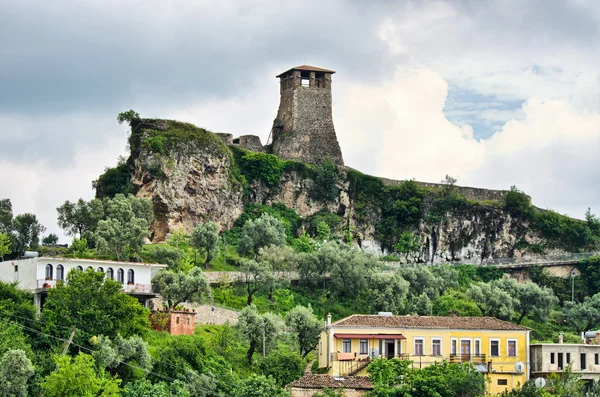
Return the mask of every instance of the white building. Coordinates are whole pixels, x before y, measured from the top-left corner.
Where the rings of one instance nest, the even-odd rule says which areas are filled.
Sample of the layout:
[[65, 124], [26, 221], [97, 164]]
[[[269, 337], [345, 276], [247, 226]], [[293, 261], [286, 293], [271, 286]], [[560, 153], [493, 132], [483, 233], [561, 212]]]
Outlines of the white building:
[[565, 369], [567, 365], [571, 365], [572, 372], [581, 375], [583, 380], [592, 381], [600, 381], [600, 344], [586, 344], [582, 343], [578, 344], [564, 343], [540, 343], [531, 345], [531, 374], [532, 378], [545, 377], [553, 373], [560, 373]]
[[70, 271], [92, 269], [96, 271], [105, 273], [106, 277], [121, 282], [124, 292], [136, 297], [144, 306], [148, 306], [149, 300], [156, 296], [151, 290], [151, 281], [158, 271], [168, 266], [166, 265], [135, 262], [126, 262], [91, 259], [77, 259], [54, 257], [34, 257], [0, 262], [0, 281], [9, 283], [16, 282], [19, 288], [33, 292], [35, 296], [35, 303], [39, 311], [43, 305], [48, 289], [54, 287], [57, 282], [66, 280], [66, 276]]

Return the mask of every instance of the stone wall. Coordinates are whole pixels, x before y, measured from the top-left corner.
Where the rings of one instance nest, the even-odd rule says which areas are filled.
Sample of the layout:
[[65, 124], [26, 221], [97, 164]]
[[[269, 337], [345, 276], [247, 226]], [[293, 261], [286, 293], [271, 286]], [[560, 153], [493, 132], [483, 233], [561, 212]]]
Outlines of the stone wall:
[[340, 147], [335, 132], [332, 116], [332, 103], [331, 90], [327, 88], [311, 87], [299, 87], [282, 91], [278, 114], [273, 125], [273, 138], [272, 153], [283, 159], [290, 159], [314, 164], [325, 158], [329, 158], [339, 165], [343, 165], [343, 159]]
[[[322, 393], [324, 389], [310, 389], [294, 387], [289, 388], [292, 397], [312, 397], [316, 393]], [[349, 397], [362, 397], [367, 395], [368, 390], [347, 389], [343, 389], [344, 393], [344, 396]]]
[[258, 152], [264, 152], [263, 146], [259, 137], [254, 135], [242, 135], [233, 142], [240, 147], [251, 151]]

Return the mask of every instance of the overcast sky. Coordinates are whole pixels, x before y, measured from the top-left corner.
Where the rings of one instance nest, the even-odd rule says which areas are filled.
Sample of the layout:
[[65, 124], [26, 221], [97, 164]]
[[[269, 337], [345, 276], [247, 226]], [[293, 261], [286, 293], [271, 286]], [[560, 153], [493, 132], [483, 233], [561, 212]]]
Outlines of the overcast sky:
[[507, 190], [512, 184], [531, 195], [535, 205], [580, 218], [588, 207], [600, 214], [600, 2], [594, 0], [348, 1], [271, 0], [167, 1], [142, 0], [68, 1], [0, 0], [0, 197], [11, 198], [15, 213], [35, 212], [50, 232], [58, 232], [55, 209], [66, 200], [94, 197], [90, 182], [125, 153], [127, 127], [116, 124], [116, 113], [133, 107], [144, 117], [176, 118], [219, 132], [259, 135], [265, 142], [277, 110], [280, 91], [275, 75], [295, 65], [306, 64], [337, 70], [333, 80], [334, 122], [346, 164], [367, 173], [398, 179], [411, 178], [438, 183], [447, 173], [457, 178], [459, 184]]

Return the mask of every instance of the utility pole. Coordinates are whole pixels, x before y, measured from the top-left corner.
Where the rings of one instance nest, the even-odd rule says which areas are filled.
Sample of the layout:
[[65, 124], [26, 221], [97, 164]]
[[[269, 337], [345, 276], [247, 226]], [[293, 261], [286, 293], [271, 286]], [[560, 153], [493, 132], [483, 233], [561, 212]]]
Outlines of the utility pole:
[[574, 303], [574, 280], [575, 270], [573, 270], [571, 271], [572, 287], [572, 303]]
[[266, 355], [266, 325], [267, 327], [266, 319], [264, 320], [263, 333], [263, 357], [267, 356]]
[[66, 354], [69, 347], [72, 342], [72, 340], [74, 336], [76, 330], [77, 329], [73, 328], [69, 338], [63, 350], [62, 355], [64, 355]]

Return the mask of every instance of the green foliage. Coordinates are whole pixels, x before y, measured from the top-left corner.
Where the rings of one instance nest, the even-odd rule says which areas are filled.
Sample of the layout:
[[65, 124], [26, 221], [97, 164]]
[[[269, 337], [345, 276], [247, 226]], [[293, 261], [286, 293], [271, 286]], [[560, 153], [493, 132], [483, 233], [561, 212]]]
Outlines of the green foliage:
[[241, 171], [248, 181], [261, 181], [268, 187], [274, 187], [279, 186], [281, 175], [285, 167], [285, 162], [279, 159], [277, 156], [270, 154], [251, 152], [249, 152], [240, 158], [239, 165]]
[[317, 226], [322, 223], [325, 223], [329, 228], [332, 233], [336, 233], [342, 225], [343, 221], [342, 217], [327, 210], [328, 209], [323, 209], [318, 212], [310, 216], [305, 219], [308, 225], [307, 229], [310, 234], [314, 236], [318, 235], [317, 230]]
[[549, 240], [550, 244], [570, 251], [574, 251], [593, 248], [595, 237], [586, 222], [580, 220], [574, 219], [550, 210], [544, 211], [537, 211], [534, 218], [533, 227], [541, 232], [544, 237]]
[[190, 245], [206, 255], [205, 267], [208, 267], [212, 259], [218, 252], [219, 234], [218, 235], [219, 227], [217, 223], [210, 221], [195, 227], [190, 238]]
[[150, 355], [148, 351], [148, 344], [141, 338], [135, 335], [127, 339], [123, 338], [119, 335], [111, 341], [111, 339], [102, 335], [94, 339], [94, 351], [92, 355], [98, 368], [101, 370], [108, 369], [109, 373], [120, 378], [125, 382], [133, 380], [135, 376], [132, 365], [145, 372], [141, 376], [145, 375], [152, 368]]
[[[113, 338], [120, 334], [126, 337], [138, 334], [143, 334], [149, 328], [148, 317], [148, 311], [138, 303], [137, 299], [121, 292], [122, 284], [114, 280], [106, 279], [104, 273], [91, 270], [83, 271], [72, 271], [67, 274], [67, 283], [58, 283], [56, 287], [49, 290], [47, 299], [42, 312], [43, 329], [46, 333], [67, 339], [73, 327], [92, 335], [103, 335]], [[89, 336], [77, 331], [74, 340], [77, 344], [88, 345]]]
[[271, 205], [264, 205], [252, 204], [247, 206], [241, 216], [234, 222], [234, 228], [230, 231], [225, 233], [231, 243], [237, 243], [241, 235], [242, 229], [247, 222], [255, 220], [267, 214], [279, 220], [282, 224], [284, 228], [287, 241], [292, 242], [296, 236], [296, 232], [300, 225], [300, 218], [294, 209], [289, 208], [279, 203], [275, 203]]
[[412, 233], [408, 232], [402, 232], [398, 241], [393, 247], [395, 252], [403, 253], [408, 259], [408, 255], [413, 252], [418, 252], [422, 247], [417, 238]]
[[430, 224], [446, 223], [448, 214], [463, 214], [472, 209], [473, 205], [467, 198], [454, 189], [448, 187], [440, 191], [434, 192], [428, 203], [428, 208], [424, 220]]
[[550, 393], [544, 388], [538, 388], [533, 380], [529, 380], [522, 387], [518, 387], [514, 388], [510, 391], [506, 390], [502, 392], [499, 396], [502, 397], [550, 397], [554, 395]]
[[127, 384], [124, 388], [122, 394], [123, 397], [188, 397], [191, 395], [181, 381], [177, 380], [170, 384], [163, 382], [159, 382], [152, 384], [149, 380], [140, 380]]
[[12, 204], [9, 198], [0, 199], [0, 232], [9, 233], [12, 229], [12, 221], [13, 219]]
[[37, 250], [40, 236], [46, 229], [44, 226], [39, 223], [35, 214], [29, 213], [26, 213], [15, 216], [12, 222], [12, 227], [14, 231], [13, 251], [16, 253], [21, 254], [28, 249]]
[[126, 120], [131, 127], [132, 122], [140, 119], [140, 115], [132, 109], [129, 110], [121, 112], [117, 115], [117, 121], [120, 125], [121, 124]]
[[[22, 290], [18, 288], [17, 283], [8, 283], [0, 282], [0, 313], [2, 321], [14, 321], [22, 325], [29, 327], [36, 318], [36, 310], [33, 304], [33, 297], [31, 293]], [[17, 345], [15, 348], [19, 348]]]
[[237, 324], [235, 326], [242, 340], [249, 344], [249, 348], [246, 354], [247, 361], [252, 366], [253, 356], [258, 348], [268, 353], [272, 350], [276, 343], [276, 339], [282, 331], [283, 324], [274, 316], [269, 314], [261, 315], [253, 304], [244, 308], [240, 313]]
[[94, 397], [98, 396], [107, 397], [116, 397], [120, 396], [120, 391], [119, 387], [121, 380], [97, 375], [94, 368], [95, 366], [94, 359], [90, 355], [79, 353], [73, 360], [68, 356], [56, 356], [55, 360], [57, 366], [57, 370], [46, 377], [42, 383], [43, 395], [51, 397]]
[[156, 160], [151, 162], [148, 166], [148, 170], [149, 174], [158, 179], [162, 179], [166, 177], [166, 175], [164, 171], [161, 162], [158, 160]]
[[289, 397], [290, 395], [286, 390], [281, 389], [273, 378], [268, 378], [264, 376], [253, 375], [242, 381], [236, 389], [234, 394], [231, 395], [234, 397]]
[[558, 299], [550, 288], [544, 286], [543, 288], [532, 282], [518, 283], [514, 279], [504, 278], [492, 282], [513, 297], [514, 301], [514, 309], [518, 315], [517, 324], [520, 324], [526, 315], [533, 315], [536, 320], [540, 322], [547, 322], [550, 312], [554, 305], [558, 304]]
[[23, 332], [23, 330], [19, 324], [15, 322], [9, 322], [2, 319], [0, 330], [0, 357], [11, 350], [20, 350], [25, 352], [28, 357], [34, 357], [30, 342]]
[[286, 239], [285, 228], [280, 220], [264, 212], [258, 219], [247, 221], [242, 227], [240, 238], [238, 245], [238, 250], [241, 255], [256, 257], [260, 248], [270, 245], [276, 245], [280, 246], [285, 244]]
[[582, 303], [574, 302], [565, 302], [564, 319], [569, 323], [571, 327], [579, 333], [591, 329], [600, 323], [600, 292], [590, 297], [585, 297]]
[[123, 162], [112, 168], [107, 167], [102, 175], [92, 182], [92, 186], [96, 193], [96, 198], [104, 198], [106, 197], [111, 198], [118, 194], [134, 194], [136, 189], [135, 188], [131, 181], [131, 176], [128, 165]]
[[315, 251], [315, 242], [310, 236], [304, 228], [305, 227], [301, 227], [301, 232], [297, 239], [294, 240], [292, 244], [295, 250], [302, 253], [309, 253]]
[[313, 397], [346, 397], [346, 394], [345, 394], [343, 389], [336, 389], [324, 388], [322, 392], [318, 392], [314, 394], [313, 393]]
[[31, 361], [23, 350], [8, 350], [0, 359], [0, 396], [23, 397], [27, 397], [27, 383], [34, 373], [34, 368]]
[[150, 150], [151, 152], [161, 154], [166, 154], [167, 150], [167, 146], [169, 142], [167, 137], [164, 135], [155, 135], [149, 137], [143, 141], [142, 146]]
[[413, 314], [424, 316], [431, 316], [433, 311], [433, 304], [430, 298], [426, 293], [421, 293], [423, 294], [413, 296], [411, 299], [411, 303], [409, 311]]
[[11, 246], [11, 241], [8, 235], [4, 233], [0, 232], [0, 258], [3, 262], [4, 256], [9, 254], [12, 252], [10, 248]]
[[151, 255], [153, 262], [163, 264], [167, 264], [170, 270], [178, 270], [179, 259], [180, 260], [182, 256], [182, 252], [180, 250], [161, 245], [155, 248], [151, 251]]
[[504, 209], [510, 213], [514, 217], [526, 220], [531, 219], [534, 214], [535, 210], [531, 203], [531, 198], [527, 195], [518, 189], [513, 185], [510, 190], [504, 197]]
[[321, 323], [317, 317], [313, 313], [312, 306], [305, 307], [299, 305], [288, 312], [285, 318], [285, 322], [290, 331], [295, 334], [298, 342], [300, 356], [305, 357], [310, 352], [316, 348], [322, 328]]
[[90, 251], [88, 248], [88, 242], [86, 238], [80, 238], [75, 237], [72, 242], [71, 246], [70, 246], [68, 251], [73, 257], [78, 258], [88, 258], [90, 255]]
[[369, 283], [368, 296], [367, 300], [370, 302], [370, 312], [375, 312], [384, 311], [391, 312], [397, 315], [405, 313], [407, 302], [407, 297], [409, 289], [409, 283], [405, 280], [397, 273], [390, 275], [383, 274], [375, 271], [371, 276]]
[[242, 275], [242, 282], [245, 286], [247, 293], [247, 303], [249, 306], [253, 304], [253, 295], [260, 290], [270, 290], [272, 285], [276, 281], [272, 271], [272, 266], [267, 262], [258, 262], [254, 260], [243, 260], [239, 270]]
[[101, 199], [95, 199], [88, 202], [80, 198], [77, 202], [74, 203], [67, 201], [61, 206], [57, 208], [58, 218], [57, 222], [59, 227], [64, 230], [67, 235], [83, 237], [85, 232], [92, 231], [96, 229], [99, 220], [104, 219], [104, 207]]
[[257, 371], [268, 378], [272, 378], [276, 381], [278, 385], [282, 387], [302, 377], [304, 370], [304, 362], [300, 356], [295, 352], [282, 350], [278, 350], [273, 352], [257, 362], [255, 366]]
[[465, 316], [482, 316], [481, 310], [474, 301], [469, 298], [465, 293], [458, 291], [451, 291], [437, 298], [433, 303], [433, 315], [438, 316], [446, 316], [450, 315]]
[[174, 272], [170, 270], [161, 270], [152, 280], [152, 290], [162, 296], [163, 300], [167, 302], [169, 308], [173, 309], [179, 304], [184, 302], [197, 303], [202, 303], [210, 301], [212, 295], [211, 290], [206, 277], [200, 268], [194, 268], [187, 274], [180, 272]]
[[310, 197], [317, 201], [326, 202], [334, 201], [338, 195], [337, 183], [339, 178], [337, 168], [334, 162], [330, 158], [319, 162], [314, 168], [315, 175], [314, 176], [314, 182], [309, 193]]
[[491, 283], [479, 283], [471, 286], [467, 294], [467, 296], [475, 302], [484, 316], [494, 317], [505, 320], [509, 320], [513, 314], [515, 301], [515, 298], [495, 284]]

